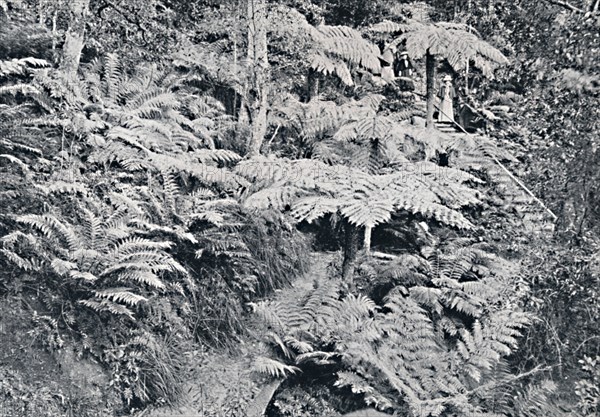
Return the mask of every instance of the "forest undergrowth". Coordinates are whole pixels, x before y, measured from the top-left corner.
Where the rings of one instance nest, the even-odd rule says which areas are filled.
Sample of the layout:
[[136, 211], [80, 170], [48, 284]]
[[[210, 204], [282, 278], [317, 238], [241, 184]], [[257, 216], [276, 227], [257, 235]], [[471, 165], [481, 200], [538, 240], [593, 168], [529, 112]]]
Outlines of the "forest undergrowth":
[[[77, 1], [0, 0], [0, 416], [160, 416], [192, 415], [228, 417], [383, 416], [430, 417], [592, 417], [600, 411], [600, 273], [598, 159], [600, 2], [432, 1], [423, 2], [310, 0], [268, 1]], [[455, 122], [438, 123], [442, 79], [453, 82]]]

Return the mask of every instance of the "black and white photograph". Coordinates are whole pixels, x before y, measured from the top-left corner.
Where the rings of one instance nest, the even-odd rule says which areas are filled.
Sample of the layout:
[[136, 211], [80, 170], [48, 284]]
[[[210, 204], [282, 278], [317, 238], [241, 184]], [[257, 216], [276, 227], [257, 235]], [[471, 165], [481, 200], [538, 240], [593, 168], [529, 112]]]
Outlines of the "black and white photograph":
[[0, 417], [600, 417], [600, 0], [0, 0]]

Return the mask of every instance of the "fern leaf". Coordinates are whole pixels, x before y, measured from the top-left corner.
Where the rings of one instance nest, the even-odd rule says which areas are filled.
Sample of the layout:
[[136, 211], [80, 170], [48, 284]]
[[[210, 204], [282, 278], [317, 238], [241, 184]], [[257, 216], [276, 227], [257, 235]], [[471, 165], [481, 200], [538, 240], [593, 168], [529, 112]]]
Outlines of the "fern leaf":
[[298, 221], [306, 221], [310, 223], [326, 214], [338, 212], [340, 201], [334, 198], [322, 197], [307, 197], [298, 201], [293, 207], [292, 214]]
[[131, 319], [131, 320], [135, 320], [133, 313], [130, 309], [125, 306], [121, 304], [115, 303], [109, 300], [103, 299], [99, 300], [80, 300], [77, 302], [98, 312], [108, 312], [117, 316], [122, 315], [127, 317]]
[[257, 357], [253, 364], [253, 369], [259, 373], [279, 378], [284, 378], [291, 374], [294, 374], [301, 371], [299, 368], [285, 364], [276, 360], [264, 357]]
[[28, 260], [23, 258], [14, 252], [6, 249], [0, 249], [0, 254], [2, 254], [7, 260], [15, 265], [19, 268], [25, 271], [30, 271], [34, 270], [34, 264]]
[[112, 288], [104, 290], [94, 291], [94, 295], [98, 298], [102, 299], [103, 298], [111, 300], [115, 302], [127, 304], [133, 306], [148, 300], [144, 297], [133, 293], [131, 293], [129, 288]]

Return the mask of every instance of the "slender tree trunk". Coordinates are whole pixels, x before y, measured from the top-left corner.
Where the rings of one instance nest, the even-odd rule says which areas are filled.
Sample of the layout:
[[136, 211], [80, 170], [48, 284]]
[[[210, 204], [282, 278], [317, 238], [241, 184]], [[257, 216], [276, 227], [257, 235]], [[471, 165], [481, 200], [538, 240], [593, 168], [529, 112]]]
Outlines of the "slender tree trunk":
[[39, 23], [40, 25], [44, 25], [45, 21], [45, 13], [44, 15], [45, 2], [44, 0], [40, 0], [39, 5]]
[[89, 7], [90, 0], [72, 0], [68, 2], [70, 9], [70, 13], [69, 26], [65, 35], [65, 41], [62, 50], [62, 58], [60, 68], [68, 81], [75, 81], [77, 77], [77, 72], [79, 67], [81, 55], [84, 45], [84, 39], [86, 21], [86, 17]]
[[252, 65], [250, 87], [248, 93], [247, 104], [250, 112], [252, 127], [252, 132], [248, 147], [248, 156], [254, 156], [259, 154], [267, 129], [267, 104], [269, 73], [269, 68], [267, 50], [267, 0], [248, 0], [248, 58]]
[[345, 283], [350, 287], [352, 286], [356, 259], [358, 253], [359, 237], [359, 229], [348, 221], [347, 219], [343, 219], [344, 235], [343, 259], [342, 270], [342, 277]]
[[365, 226], [364, 237], [364, 249], [369, 255], [370, 251], [371, 243], [371, 239], [373, 227], [371, 226]]
[[52, 43], [53, 59], [56, 60], [55, 49], [56, 51], [57, 35], [57, 11], [54, 11], [52, 19]]
[[433, 117], [434, 111], [435, 89], [435, 70], [436, 60], [434, 55], [427, 51], [426, 56], [426, 89], [427, 109], [426, 126], [429, 128], [434, 128], [434, 123]]
[[469, 69], [470, 63], [469, 65], [469, 61], [467, 58], [465, 69], [465, 93], [466, 97], [469, 97], [470, 93], [469, 82]]

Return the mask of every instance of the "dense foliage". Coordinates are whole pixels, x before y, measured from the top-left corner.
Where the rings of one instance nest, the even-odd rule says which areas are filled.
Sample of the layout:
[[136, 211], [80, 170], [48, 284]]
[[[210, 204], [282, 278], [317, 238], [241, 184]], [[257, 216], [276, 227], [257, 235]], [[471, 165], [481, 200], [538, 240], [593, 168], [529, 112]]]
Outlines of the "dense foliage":
[[[599, 193], [598, 186], [599, 2], [454, 1], [400, 2], [317, 0], [272, 1], [82, 1], [0, 0], [0, 408], [12, 415], [101, 415], [193, 413], [210, 416], [400, 415], [405, 416], [593, 416], [600, 410], [600, 298]], [[468, 130], [433, 123], [438, 74], [453, 75], [461, 106], [477, 117]], [[389, 51], [405, 51], [414, 71], [387, 77]]]

